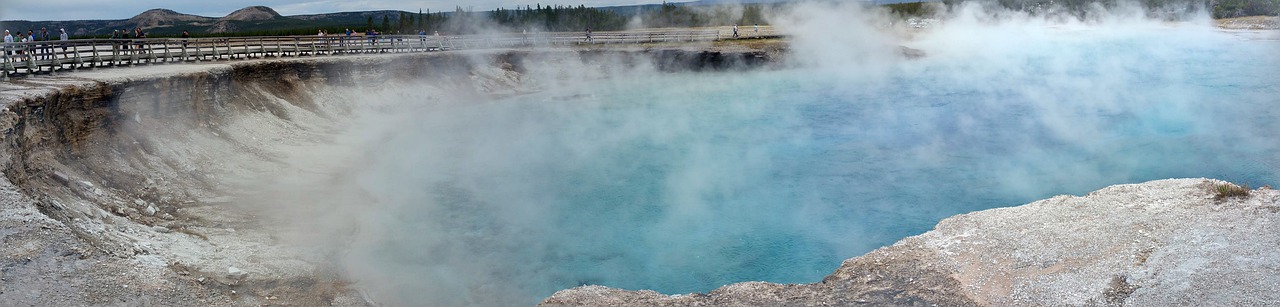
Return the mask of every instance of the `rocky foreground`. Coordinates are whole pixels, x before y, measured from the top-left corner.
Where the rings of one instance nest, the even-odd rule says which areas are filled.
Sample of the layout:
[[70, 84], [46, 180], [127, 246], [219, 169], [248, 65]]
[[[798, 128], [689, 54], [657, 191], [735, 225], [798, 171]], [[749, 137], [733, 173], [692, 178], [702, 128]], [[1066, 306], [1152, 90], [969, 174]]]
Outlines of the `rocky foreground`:
[[818, 283], [793, 285], [752, 282], [729, 285], [710, 292], [669, 296], [650, 291], [628, 291], [598, 286], [585, 286], [554, 293], [541, 306], [676, 306], [743, 305], [763, 306], [932, 305], [946, 306], [1113, 305], [1157, 306], [1172, 305], [1214, 305], [1259, 306], [1280, 304], [1280, 255], [1274, 251], [1280, 242], [1280, 192], [1266, 188], [1251, 191], [1250, 196], [1217, 198], [1214, 186], [1224, 182], [1204, 179], [1172, 179], [1104, 188], [1084, 196], [1059, 196], [1017, 207], [993, 209], [955, 216], [941, 221], [934, 230], [844, 262], [841, 267]]

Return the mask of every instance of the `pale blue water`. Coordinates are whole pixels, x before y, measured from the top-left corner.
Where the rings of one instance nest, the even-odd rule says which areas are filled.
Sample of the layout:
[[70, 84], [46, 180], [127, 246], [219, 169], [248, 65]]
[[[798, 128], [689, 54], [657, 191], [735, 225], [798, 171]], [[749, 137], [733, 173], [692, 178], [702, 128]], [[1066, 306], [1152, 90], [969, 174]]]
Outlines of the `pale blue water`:
[[941, 218], [982, 209], [1017, 205], [1059, 194], [1082, 194], [1108, 185], [1177, 177], [1211, 177], [1257, 186], [1276, 183], [1280, 169], [1278, 41], [1250, 41], [1210, 32], [1173, 40], [1164, 32], [1081, 39], [1068, 35], [997, 54], [998, 59], [937, 56], [898, 64], [883, 75], [865, 76], [854, 70], [802, 69], [763, 72], [647, 74], [588, 82], [579, 88], [557, 90], [488, 103], [462, 105], [421, 115], [421, 120], [378, 147], [374, 166], [362, 178], [390, 209], [377, 225], [388, 237], [366, 253], [370, 271], [396, 281], [388, 290], [405, 301], [438, 304], [534, 303], [557, 290], [587, 284], [673, 293], [706, 292], [725, 284], [757, 280], [784, 283], [814, 283], [837, 268], [842, 260], [929, 230]]

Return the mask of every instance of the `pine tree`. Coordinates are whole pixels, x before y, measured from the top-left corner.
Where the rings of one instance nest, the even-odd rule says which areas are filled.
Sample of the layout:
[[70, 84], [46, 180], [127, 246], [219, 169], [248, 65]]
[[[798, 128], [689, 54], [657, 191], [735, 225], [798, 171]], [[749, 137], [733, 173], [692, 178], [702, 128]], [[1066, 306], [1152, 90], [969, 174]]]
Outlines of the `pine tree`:
[[397, 20], [397, 31], [403, 32], [406, 28], [406, 17], [405, 12], [401, 11], [403, 12], [399, 12], [399, 17]]

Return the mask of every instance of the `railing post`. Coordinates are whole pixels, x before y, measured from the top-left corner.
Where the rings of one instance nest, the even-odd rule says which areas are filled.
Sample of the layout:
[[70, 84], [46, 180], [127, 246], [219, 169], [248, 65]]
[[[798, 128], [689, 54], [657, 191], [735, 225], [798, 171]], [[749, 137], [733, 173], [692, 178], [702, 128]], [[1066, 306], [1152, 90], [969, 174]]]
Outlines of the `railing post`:
[[121, 46], [119, 41], [113, 40], [112, 43], [113, 48], [112, 51], [112, 55], [111, 66], [116, 66], [120, 64], [121, 60]]
[[[134, 46], [134, 51], [130, 53], [130, 61], [129, 65], [133, 67], [136, 63], [138, 59], [138, 53], [142, 51], [140, 47], [141, 46]], [[127, 43], [132, 44], [133, 44], [135, 40], [131, 40]]]
[[156, 62], [156, 54], [155, 50], [153, 50], [152, 46], [154, 45], [150, 43], [149, 39], [144, 39], [143, 42], [145, 48], [143, 49], [147, 51], [148, 64], [152, 64]]
[[3, 64], [0, 68], [2, 71], [0, 74], [3, 81], [10, 81], [9, 73], [12, 69], [12, 65], [10, 57], [11, 48], [8, 44], [4, 44], [3, 51]]
[[78, 44], [72, 44], [71, 47], [73, 54], [73, 70], [78, 70], [79, 67], [83, 65], [83, 63], [79, 52], [78, 51], [78, 45], [80, 44], [76, 43]]
[[[58, 48], [51, 45], [47, 45], [46, 49], [47, 53], [52, 57], [52, 64], [51, 73], [61, 68], [61, 63], [60, 56], [63, 56], [65, 54], [60, 54], [56, 51]], [[62, 42], [59, 42], [58, 45], [62, 45]]]
[[213, 50], [212, 51], [213, 57], [212, 61], [216, 61], [220, 60], [221, 56], [221, 55], [218, 49], [217, 43], [217, 39], [213, 39], [210, 44]]
[[27, 43], [26, 47], [27, 53], [26, 51], [27, 57], [27, 68], [29, 73], [32, 73], [38, 71], [38, 67], [35, 63], [37, 54], [35, 48], [32, 47], [36, 45], [33, 43]]
[[91, 50], [91, 54], [92, 56], [90, 61], [91, 63], [91, 69], [96, 69], [100, 60], [99, 54], [97, 49], [97, 44], [91, 41], [90, 44]]

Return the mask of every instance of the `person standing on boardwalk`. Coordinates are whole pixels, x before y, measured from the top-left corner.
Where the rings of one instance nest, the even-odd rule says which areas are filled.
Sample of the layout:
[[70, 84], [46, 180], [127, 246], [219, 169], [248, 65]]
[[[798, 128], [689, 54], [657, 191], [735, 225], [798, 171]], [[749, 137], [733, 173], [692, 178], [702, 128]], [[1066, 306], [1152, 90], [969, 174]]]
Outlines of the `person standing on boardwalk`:
[[590, 27], [587, 27], [585, 30], [586, 43], [591, 44], [593, 43], [592, 33]]
[[735, 39], [739, 38], [739, 32], [738, 25], [736, 24], [734, 24], [732, 30], [732, 37]]
[[26, 38], [24, 38], [24, 42], [31, 43], [24, 46], [25, 51], [24, 53], [26, 58], [34, 58], [36, 54], [35, 53], [36, 51], [34, 47], [36, 39], [35, 35], [33, 30], [29, 30]]
[[4, 30], [5, 36], [4, 35], [3, 41], [5, 44], [4, 48], [5, 53], [8, 57], [12, 55], [12, 47], [8, 45], [14, 42], [13, 36], [11, 35], [9, 30]]
[[65, 53], [67, 49], [67, 43], [69, 39], [68, 35], [63, 27], [59, 29], [60, 34], [59, 36], [59, 40], [61, 43], [61, 49], [63, 53]]
[[146, 39], [146, 34], [142, 31], [140, 27], [135, 28], [135, 32], [134, 36], [139, 39], [136, 45], [139, 53], [146, 53], [145, 47], [145, 43], [142, 39]]
[[41, 32], [39, 37], [39, 41], [41, 41], [39, 53], [41, 54], [41, 59], [46, 60], [51, 58], [52, 53], [52, 49], [49, 44], [50, 38], [49, 33], [46, 27], [42, 27]]
[[182, 44], [184, 49], [188, 47], [188, 43], [189, 39], [191, 36], [189, 32], [190, 31], [184, 30], [181, 35], [182, 40]]
[[[132, 36], [131, 32], [127, 29], [122, 29], [120, 30], [121, 34], [120, 39], [126, 40], [131, 38]], [[121, 44], [123, 47], [125, 55], [129, 53], [130, 45], [127, 41], [122, 41]]]
[[13, 56], [13, 47], [9, 46], [14, 42], [13, 36], [11, 35], [9, 30], [4, 30], [5, 35], [3, 39], [4, 44], [5, 62], [12, 61], [9, 57]]
[[758, 23], [755, 23], [754, 26], [754, 36], [758, 37], [759, 35], [759, 27]]
[[[26, 61], [26, 57], [28, 53], [27, 48], [25, 44], [19, 46], [15, 46], [17, 57], [19, 61]], [[24, 43], [28, 42], [27, 36], [23, 36], [19, 30], [19, 34], [18, 43]]]

